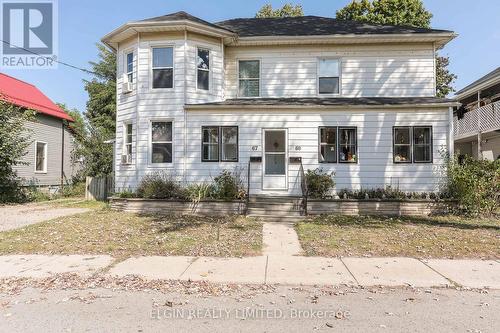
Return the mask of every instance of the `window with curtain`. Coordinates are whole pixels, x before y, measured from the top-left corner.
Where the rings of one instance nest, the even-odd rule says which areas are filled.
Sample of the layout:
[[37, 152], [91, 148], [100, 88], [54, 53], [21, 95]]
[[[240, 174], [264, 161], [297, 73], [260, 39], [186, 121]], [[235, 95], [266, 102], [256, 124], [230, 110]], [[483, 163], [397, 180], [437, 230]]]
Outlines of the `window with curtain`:
[[346, 163], [357, 163], [357, 128], [345, 128], [339, 127], [338, 131], [339, 143], [339, 162]]
[[243, 97], [258, 97], [260, 94], [260, 60], [239, 60], [239, 85], [238, 96]]
[[210, 51], [206, 49], [202, 49], [198, 48], [197, 51], [197, 88], [203, 90], [209, 90], [210, 86]]
[[221, 142], [222, 146], [221, 155], [221, 161], [238, 161], [238, 127], [233, 126], [231, 127], [221, 127]]
[[337, 127], [320, 127], [319, 130], [320, 130], [319, 157], [319, 163], [337, 163]]
[[152, 70], [153, 80], [152, 85], [153, 89], [162, 88], [173, 88], [173, 73], [174, 69], [173, 62], [173, 47], [156, 47], [152, 49]]
[[173, 156], [173, 132], [172, 134], [173, 129], [172, 122], [154, 121], [151, 124], [151, 163], [155, 164], [164, 163], [172, 163]]
[[339, 59], [319, 59], [318, 88], [319, 94], [339, 94], [340, 88], [339, 89], [340, 67], [340, 63]]

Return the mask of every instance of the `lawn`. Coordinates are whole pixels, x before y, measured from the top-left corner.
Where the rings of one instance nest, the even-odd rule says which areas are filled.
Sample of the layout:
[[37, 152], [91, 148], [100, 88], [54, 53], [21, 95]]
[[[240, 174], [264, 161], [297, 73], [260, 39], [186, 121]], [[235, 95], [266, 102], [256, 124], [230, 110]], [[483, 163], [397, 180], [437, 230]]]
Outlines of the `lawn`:
[[344, 256], [405, 256], [421, 258], [475, 258], [500, 259], [500, 219], [475, 219], [451, 216], [423, 218], [413, 217], [397, 218], [375, 217], [325, 216], [319, 216], [312, 220], [299, 223], [296, 228], [301, 244], [307, 256], [315, 256], [337, 257]]
[[[203, 217], [141, 216], [135, 214], [113, 211], [98, 204], [88, 204], [84, 206], [95, 209], [89, 212], [44, 222], [19, 229], [0, 233], [0, 254], [108, 254], [118, 258], [143, 255], [221, 256], [226, 257], [260, 255], [262, 245], [262, 226], [251, 219], [240, 217], [228, 217], [221, 219]], [[57, 203], [63, 206], [81, 206], [79, 203]], [[219, 240], [216, 239], [219, 228]]]

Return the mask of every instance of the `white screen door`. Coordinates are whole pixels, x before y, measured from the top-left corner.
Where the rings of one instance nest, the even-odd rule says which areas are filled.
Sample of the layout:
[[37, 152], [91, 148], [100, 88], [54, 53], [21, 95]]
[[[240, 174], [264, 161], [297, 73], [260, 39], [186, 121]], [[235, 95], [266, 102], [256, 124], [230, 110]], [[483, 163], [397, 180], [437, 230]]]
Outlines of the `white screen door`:
[[263, 190], [286, 190], [288, 186], [287, 181], [287, 129], [264, 129], [263, 132], [264, 151], [263, 162]]

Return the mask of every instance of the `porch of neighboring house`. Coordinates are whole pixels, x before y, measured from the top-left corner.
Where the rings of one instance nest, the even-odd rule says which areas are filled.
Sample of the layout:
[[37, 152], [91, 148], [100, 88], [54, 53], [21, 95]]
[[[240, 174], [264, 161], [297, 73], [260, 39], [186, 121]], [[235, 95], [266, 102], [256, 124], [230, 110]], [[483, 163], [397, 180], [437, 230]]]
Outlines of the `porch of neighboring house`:
[[469, 155], [476, 159], [481, 158], [481, 159], [494, 160], [500, 157], [500, 101], [496, 101], [464, 113], [460, 118], [455, 114], [453, 121], [454, 129], [455, 151], [460, 155]]

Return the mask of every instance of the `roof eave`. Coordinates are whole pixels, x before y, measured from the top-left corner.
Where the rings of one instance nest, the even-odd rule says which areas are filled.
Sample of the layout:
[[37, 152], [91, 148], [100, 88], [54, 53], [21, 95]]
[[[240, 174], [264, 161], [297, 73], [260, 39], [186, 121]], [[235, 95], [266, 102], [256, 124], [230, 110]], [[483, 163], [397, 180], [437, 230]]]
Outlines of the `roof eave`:
[[472, 95], [477, 94], [478, 91], [486, 89], [496, 84], [500, 83], [500, 74], [499, 76], [491, 78], [490, 79], [469, 88], [465, 88], [458, 91], [455, 96], [455, 99], [460, 100], [471, 96]]

